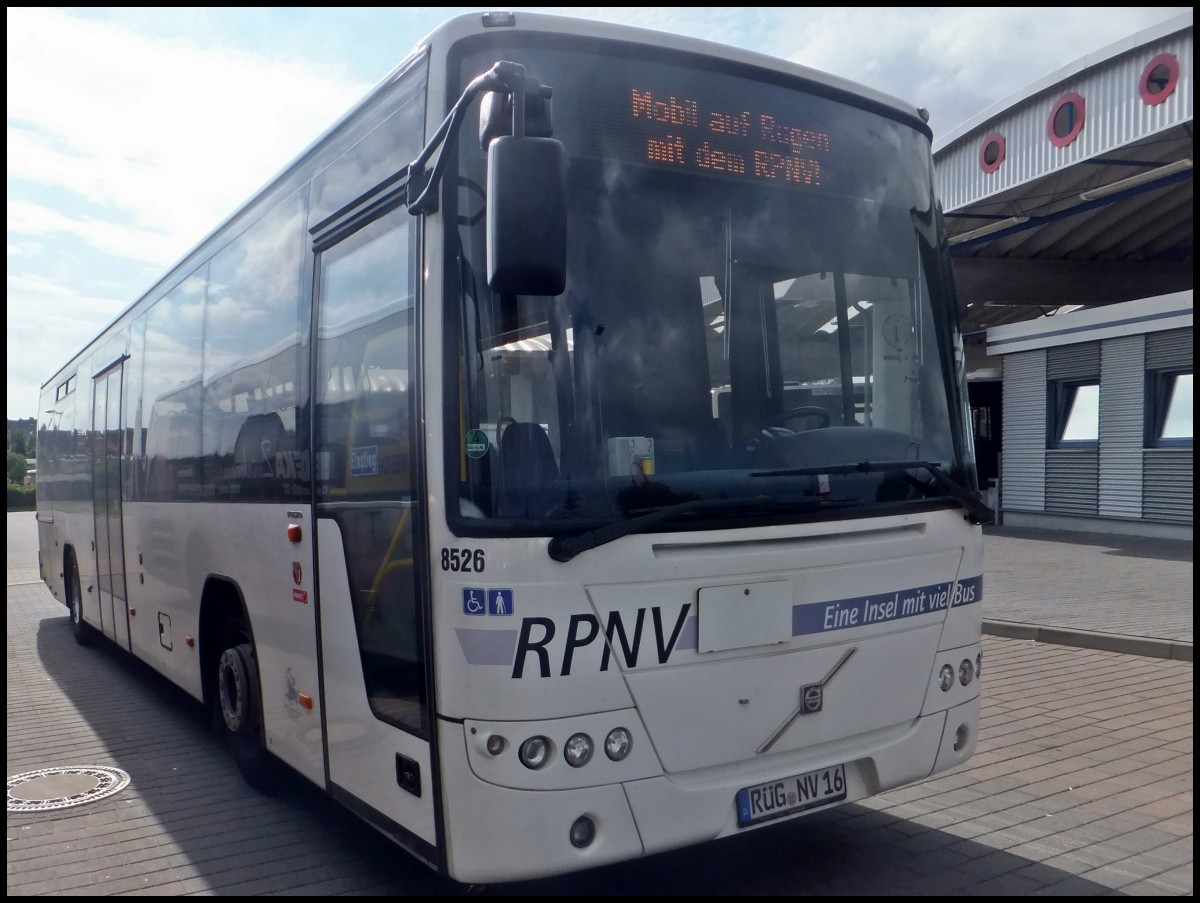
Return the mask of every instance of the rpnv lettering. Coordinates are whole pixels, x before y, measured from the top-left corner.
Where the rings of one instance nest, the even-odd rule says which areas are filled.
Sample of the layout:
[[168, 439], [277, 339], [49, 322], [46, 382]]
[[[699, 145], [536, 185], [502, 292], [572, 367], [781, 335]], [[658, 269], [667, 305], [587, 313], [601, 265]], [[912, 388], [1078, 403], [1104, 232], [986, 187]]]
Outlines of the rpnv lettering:
[[[659, 664], [665, 664], [676, 648], [692, 604], [686, 602], [671, 622], [669, 614], [666, 619], [660, 607], [637, 609], [632, 625], [627, 625], [619, 612], [610, 612], [602, 632], [599, 620], [592, 614], [572, 614], [562, 641], [555, 643], [559, 633], [553, 620], [541, 617], [527, 617], [522, 619], [511, 678], [524, 678], [527, 663], [531, 660], [540, 677], [549, 677], [557, 671], [559, 676], [567, 676], [572, 672], [577, 652], [604, 637], [599, 666], [599, 671], [606, 671], [614, 654], [621, 654], [626, 668], [635, 668], [642, 653], [642, 642], [653, 634], [653, 650]], [[650, 615], [651, 630], [645, 631], [647, 611]]]

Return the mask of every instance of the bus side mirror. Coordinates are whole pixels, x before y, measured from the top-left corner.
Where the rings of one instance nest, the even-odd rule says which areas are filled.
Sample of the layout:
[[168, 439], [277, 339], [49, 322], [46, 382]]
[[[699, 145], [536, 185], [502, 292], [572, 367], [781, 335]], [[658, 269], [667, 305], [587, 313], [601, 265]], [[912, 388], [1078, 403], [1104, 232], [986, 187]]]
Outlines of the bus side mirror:
[[487, 274], [489, 288], [502, 295], [559, 295], [564, 291], [566, 279], [566, 160], [562, 143], [552, 138], [505, 135], [495, 138], [488, 143], [487, 194]]

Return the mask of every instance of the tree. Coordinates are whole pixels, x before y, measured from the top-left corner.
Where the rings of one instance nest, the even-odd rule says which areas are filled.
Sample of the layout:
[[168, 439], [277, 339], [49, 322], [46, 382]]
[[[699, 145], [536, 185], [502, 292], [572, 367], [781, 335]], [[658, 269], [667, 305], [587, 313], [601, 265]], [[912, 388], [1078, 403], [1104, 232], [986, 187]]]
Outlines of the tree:
[[34, 457], [35, 437], [37, 423], [35, 418], [13, 420], [7, 420], [7, 447], [9, 451], [14, 451], [27, 457]]
[[26, 457], [11, 450], [7, 451], [7, 468], [8, 482], [20, 485], [24, 483], [27, 468]]

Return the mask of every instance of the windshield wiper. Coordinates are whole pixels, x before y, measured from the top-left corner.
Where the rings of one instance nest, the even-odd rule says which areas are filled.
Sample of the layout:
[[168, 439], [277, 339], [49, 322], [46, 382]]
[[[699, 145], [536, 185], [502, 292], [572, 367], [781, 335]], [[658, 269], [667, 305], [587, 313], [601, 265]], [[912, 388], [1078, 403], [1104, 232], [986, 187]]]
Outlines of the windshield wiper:
[[971, 490], [950, 478], [942, 469], [940, 463], [920, 460], [902, 460], [877, 462], [867, 461], [851, 464], [751, 472], [750, 477], [798, 476], [826, 474], [830, 475], [924, 469], [931, 475], [935, 483], [968, 512], [970, 522], [976, 525], [992, 523], [996, 513]]
[[706, 513], [730, 509], [749, 511], [804, 507], [823, 508], [855, 503], [853, 500], [809, 499], [789, 499], [763, 495], [746, 498], [693, 499], [670, 505], [571, 537], [554, 537], [549, 540], [548, 551], [551, 558], [560, 562], [566, 562], [583, 552], [632, 534], [643, 532], [657, 524], [685, 514]]

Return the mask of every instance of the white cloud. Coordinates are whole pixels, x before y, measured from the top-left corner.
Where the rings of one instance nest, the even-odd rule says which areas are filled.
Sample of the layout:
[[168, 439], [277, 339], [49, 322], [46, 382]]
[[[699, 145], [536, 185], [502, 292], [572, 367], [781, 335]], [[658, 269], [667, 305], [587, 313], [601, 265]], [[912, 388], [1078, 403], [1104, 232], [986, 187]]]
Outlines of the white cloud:
[[105, 23], [83, 20], [50, 8], [24, 9], [18, 15], [10, 7], [8, 21], [8, 178], [70, 192], [89, 204], [105, 206], [166, 237], [153, 253], [162, 266], [171, 263], [276, 173], [370, 87], [341, 80], [311, 64], [303, 65], [179, 41], [152, 40]]
[[[146, 273], [165, 269], [279, 171], [370, 87], [307, 61], [302, 64], [178, 40], [155, 40], [111, 24], [83, 19], [53, 8], [9, 8], [7, 12], [8, 178], [8, 409], [11, 417], [30, 416], [36, 407], [38, 385], [65, 361], [65, 349], [81, 347], [147, 287]], [[116, 298], [98, 298], [92, 294], [119, 261], [132, 280]], [[84, 259], [89, 247], [100, 256]]]
[[1188, 8], [990, 7], [863, 7], [842, 9], [818, 15], [796, 29], [787, 57], [801, 64], [857, 81], [929, 110], [935, 134], [944, 134], [978, 113], [1066, 65]]
[[127, 305], [125, 300], [81, 294], [64, 285], [43, 279], [17, 277], [10, 273], [7, 278], [7, 393], [8, 417], [13, 418], [35, 416], [40, 385], [50, 379], [56, 369], [66, 363], [72, 349], [81, 348], [115, 317]]
[[[84, 215], [68, 216], [59, 210], [27, 201], [15, 200], [8, 203], [8, 235], [52, 237], [71, 234], [98, 250], [133, 260], [160, 265], [168, 261], [178, 248], [174, 239], [160, 232], [139, 228]], [[45, 247], [35, 242], [27, 242], [26, 247]]]

